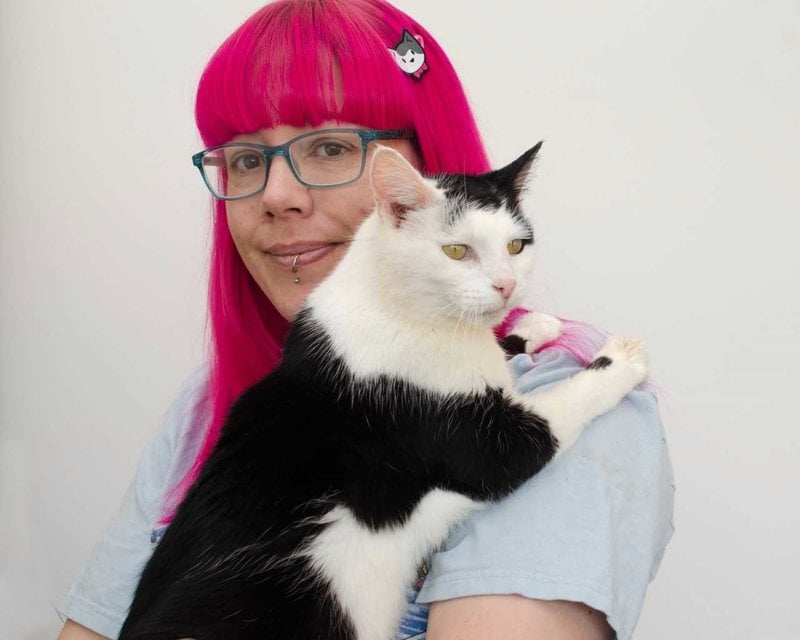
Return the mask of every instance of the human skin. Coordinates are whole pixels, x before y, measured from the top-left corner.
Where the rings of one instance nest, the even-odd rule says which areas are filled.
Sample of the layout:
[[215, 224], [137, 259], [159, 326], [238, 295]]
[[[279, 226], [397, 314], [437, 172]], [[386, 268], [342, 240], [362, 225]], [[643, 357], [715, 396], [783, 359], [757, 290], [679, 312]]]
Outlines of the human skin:
[[[426, 637], [430, 640], [611, 640], [613, 633], [603, 614], [582, 603], [559, 600], [549, 601], [530, 599], [515, 595], [493, 595], [460, 598], [435, 603], [431, 606]], [[110, 640], [69, 619], [57, 640]]]
[[[238, 252], [250, 274], [281, 315], [289, 320], [293, 318], [308, 295], [332, 270], [347, 250], [348, 242], [373, 206], [373, 197], [366, 172], [356, 181], [348, 185], [326, 188], [309, 188], [297, 181], [284, 157], [273, 156], [266, 188], [258, 196], [226, 202], [228, 227]], [[231, 142], [253, 142], [269, 146], [278, 145], [301, 134], [320, 129], [339, 127], [367, 128], [351, 124], [328, 122], [317, 128], [281, 126], [234, 138]], [[411, 140], [384, 140], [379, 143], [397, 150], [413, 164], [420, 165]], [[306, 246], [327, 246], [321, 250], [301, 252]], [[368, 148], [367, 167], [376, 144], [371, 142]], [[291, 269], [293, 255], [298, 255], [296, 274]]]
[[[330, 273], [346, 251], [348, 241], [373, 207], [373, 198], [366, 172], [359, 180], [348, 185], [322, 189], [306, 187], [296, 180], [284, 158], [274, 156], [264, 191], [252, 197], [226, 203], [227, 221], [236, 248], [251, 276], [283, 317], [290, 321], [314, 287]], [[580, 602], [536, 600], [516, 595], [491, 595], [459, 598], [433, 603], [430, 607], [427, 640], [608, 640], [614, 635], [603, 614]], [[281, 126], [238, 137], [230, 142], [253, 142], [270, 146], [279, 144], [304, 133], [318, 129], [357, 125], [330, 122], [316, 128]], [[277, 258], [274, 249], [275, 245], [300, 247], [304, 244], [331, 246], [318, 258], [304, 265], [298, 258], [299, 269], [296, 274], [291, 271], [291, 260]], [[68, 619], [57, 640], [106, 640], [104, 636]], [[397, 150], [415, 166], [419, 168], [419, 159], [410, 140], [387, 140], [380, 143]]]
[[426, 636], [427, 640], [610, 640], [615, 636], [604, 614], [583, 603], [561, 600], [539, 600], [516, 595], [486, 595], [465, 597], [436, 602], [431, 605]]

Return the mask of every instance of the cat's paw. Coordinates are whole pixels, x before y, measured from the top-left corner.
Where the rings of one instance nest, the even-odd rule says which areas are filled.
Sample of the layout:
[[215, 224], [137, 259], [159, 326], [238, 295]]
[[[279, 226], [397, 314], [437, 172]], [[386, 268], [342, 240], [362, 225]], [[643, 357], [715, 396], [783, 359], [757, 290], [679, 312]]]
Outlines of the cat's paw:
[[510, 333], [511, 335], [515, 335], [525, 340], [525, 346], [524, 351], [528, 353], [533, 353], [539, 346], [556, 339], [562, 334], [562, 323], [558, 318], [544, 313], [536, 312], [530, 312], [525, 315], [515, 323]]
[[621, 336], [610, 336], [605, 344], [597, 353], [592, 361], [587, 365], [586, 369], [604, 369], [614, 365], [617, 369], [617, 365], [629, 374], [630, 383], [635, 386], [642, 382], [647, 375], [648, 367], [648, 357], [646, 345], [641, 339]]

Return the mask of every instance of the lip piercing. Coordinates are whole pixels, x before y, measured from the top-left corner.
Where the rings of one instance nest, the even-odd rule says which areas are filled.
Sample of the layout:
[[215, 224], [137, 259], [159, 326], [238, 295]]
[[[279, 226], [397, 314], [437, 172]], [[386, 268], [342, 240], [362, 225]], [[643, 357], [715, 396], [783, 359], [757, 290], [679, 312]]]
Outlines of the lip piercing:
[[[297, 263], [300, 254], [296, 254], [293, 259], [291, 267], [291, 271], [296, 274], [298, 272]], [[295, 284], [299, 284], [301, 280], [297, 276], [293, 279]]]

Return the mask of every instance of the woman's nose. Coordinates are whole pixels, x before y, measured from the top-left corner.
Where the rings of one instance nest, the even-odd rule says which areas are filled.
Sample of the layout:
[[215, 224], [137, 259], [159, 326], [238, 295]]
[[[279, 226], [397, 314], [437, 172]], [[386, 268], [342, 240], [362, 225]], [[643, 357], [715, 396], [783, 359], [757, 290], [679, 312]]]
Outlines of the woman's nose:
[[261, 195], [261, 203], [264, 214], [273, 217], [307, 215], [311, 213], [312, 207], [312, 200], [308, 188], [297, 180], [286, 158], [275, 155], [271, 160], [265, 188]]

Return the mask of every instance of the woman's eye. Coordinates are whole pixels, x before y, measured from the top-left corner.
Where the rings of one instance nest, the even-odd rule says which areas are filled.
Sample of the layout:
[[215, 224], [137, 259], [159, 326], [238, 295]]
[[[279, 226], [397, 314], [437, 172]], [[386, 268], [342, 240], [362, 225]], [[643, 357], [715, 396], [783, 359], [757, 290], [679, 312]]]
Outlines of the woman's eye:
[[521, 253], [524, 247], [524, 243], [522, 239], [514, 239], [507, 244], [507, 249], [509, 254], [514, 255]]
[[315, 150], [316, 155], [329, 158], [338, 157], [344, 155], [348, 150], [346, 146], [337, 142], [326, 142], [318, 145]]
[[252, 171], [259, 168], [263, 165], [263, 156], [255, 153], [249, 153], [245, 154], [241, 154], [233, 158], [230, 162], [230, 169], [239, 172], [245, 172]]
[[460, 244], [454, 244], [452, 245], [444, 245], [442, 248], [443, 252], [450, 258], [456, 260], [461, 260], [466, 255], [467, 251], [467, 246]]

